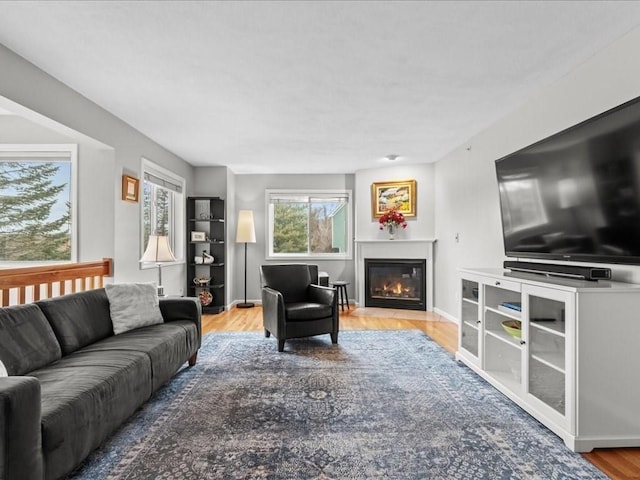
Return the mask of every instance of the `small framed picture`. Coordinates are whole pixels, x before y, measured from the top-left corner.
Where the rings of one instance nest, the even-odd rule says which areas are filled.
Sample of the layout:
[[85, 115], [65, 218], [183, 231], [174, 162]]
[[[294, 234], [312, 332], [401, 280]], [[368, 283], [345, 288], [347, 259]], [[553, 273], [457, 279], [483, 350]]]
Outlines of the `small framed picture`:
[[137, 203], [139, 198], [139, 179], [125, 174], [122, 178], [122, 200], [130, 202]]
[[192, 231], [191, 234], [191, 241], [194, 242], [205, 242], [206, 240], [206, 232]]

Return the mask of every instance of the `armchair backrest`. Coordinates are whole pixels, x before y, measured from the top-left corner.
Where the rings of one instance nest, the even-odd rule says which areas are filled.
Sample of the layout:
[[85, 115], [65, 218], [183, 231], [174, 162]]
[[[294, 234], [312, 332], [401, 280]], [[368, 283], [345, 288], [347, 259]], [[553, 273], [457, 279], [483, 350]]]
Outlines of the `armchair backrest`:
[[261, 275], [263, 286], [267, 286], [283, 294], [284, 303], [294, 303], [307, 301], [308, 289], [309, 285], [318, 281], [318, 269], [317, 265], [298, 264], [283, 264], [279, 265], [261, 265]]

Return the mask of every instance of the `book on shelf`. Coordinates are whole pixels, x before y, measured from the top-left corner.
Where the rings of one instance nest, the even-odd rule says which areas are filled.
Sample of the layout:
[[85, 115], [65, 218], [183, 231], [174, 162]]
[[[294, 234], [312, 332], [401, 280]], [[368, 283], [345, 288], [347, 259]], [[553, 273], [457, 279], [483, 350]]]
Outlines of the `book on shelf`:
[[498, 306], [498, 310], [519, 318], [521, 317], [521, 304], [518, 302], [504, 302]]
[[512, 302], [504, 301], [506, 302], [502, 302], [501, 305], [507, 308], [514, 310], [521, 311], [521, 302]]

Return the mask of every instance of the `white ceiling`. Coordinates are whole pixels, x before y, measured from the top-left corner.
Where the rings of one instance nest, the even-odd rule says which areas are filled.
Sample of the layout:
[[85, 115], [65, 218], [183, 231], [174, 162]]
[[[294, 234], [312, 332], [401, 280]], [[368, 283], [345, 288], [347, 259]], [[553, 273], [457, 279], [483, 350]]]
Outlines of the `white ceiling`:
[[499, 2], [459, 1], [429, 2], [343, 1], [309, 2], [115, 1], [0, 1], [0, 42], [194, 165], [227, 165], [236, 173], [344, 173], [381, 166], [386, 154], [401, 155], [400, 162], [419, 163], [435, 161], [640, 24], [640, 2], [554, 1]]

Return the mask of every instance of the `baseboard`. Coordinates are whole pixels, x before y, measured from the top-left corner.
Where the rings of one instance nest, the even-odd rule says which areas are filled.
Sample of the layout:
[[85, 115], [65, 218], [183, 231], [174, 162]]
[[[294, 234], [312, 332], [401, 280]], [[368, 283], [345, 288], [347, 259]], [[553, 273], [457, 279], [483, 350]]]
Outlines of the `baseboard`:
[[461, 324], [460, 323], [459, 320], [455, 317], [444, 311], [438, 308], [433, 308], [433, 312], [444, 318], [448, 321], [457, 325]]

